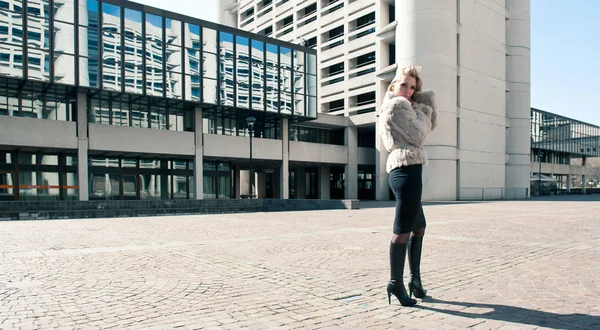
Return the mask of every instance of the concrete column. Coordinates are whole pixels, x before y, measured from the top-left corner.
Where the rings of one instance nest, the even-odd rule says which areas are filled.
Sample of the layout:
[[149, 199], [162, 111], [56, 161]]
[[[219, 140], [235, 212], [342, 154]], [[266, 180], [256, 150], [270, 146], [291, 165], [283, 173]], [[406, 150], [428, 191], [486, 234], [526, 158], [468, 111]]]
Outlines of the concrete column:
[[330, 199], [330, 190], [331, 186], [330, 181], [330, 167], [328, 166], [321, 166], [319, 169], [319, 199], [326, 200]]
[[275, 195], [283, 199], [289, 199], [289, 122], [287, 118], [283, 118], [281, 122], [282, 132], [282, 165], [280, 169], [279, 178], [279, 195]]
[[433, 89], [436, 93], [436, 100], [439, 112], [436, 130], [428, 137], [426, 149], [430, 164], [424, 168], [423, 177], [423, 200], [455, 200], [457, 196], [457, 188], [458, 132], [457, 128], [458, 112], [457, 96], [458, 86], [458, 25], [457, 0], [405, 0], [396, 2], [395, 15], [397, 21], [395, 42], [396, 52], [396, 61], [399, 69], [409, 65], [418, 65], [423, 67], [421, 74], [425, 89]]
[[508, 122], [508, 127], [506, 133], [506, 149], [507, 159], [505, 184], [507, 192], [515, 191], [517, 196], [506, 196], [519, 198], [526, 197], [525, 192], [529, 186], [530, 148], [530, 14], [530, 0], [506, 0], [506, 6], [508, 18], [506, 22], [506, 46], [507, 51], [506, 64], [506, 115]]
[[85, 93], [78, 93], [76, 105], [77, 107], [77, 126], [78, 148], [78, 176], [79, 198], [80, 201], [89, 201], [89, 186], [88, 163], [88, 151], [89, 143], [88, 134], [87, 97]]
[[194, 170], [195, 192], [195, 199], [203, 199], [203, 112], [201, 107], [196, 107], [195, 112], [195, 145]]
[[571, 174], [567, 174], [566, 190], [568, 194], [569, 193], [571, 192]]
[[350, 126], [345, 129], [346, 133], [346, 137], [348, 153], [348, 162], [345, 168], [345, 199], [358, 199], [358, 128], [355, 126]]

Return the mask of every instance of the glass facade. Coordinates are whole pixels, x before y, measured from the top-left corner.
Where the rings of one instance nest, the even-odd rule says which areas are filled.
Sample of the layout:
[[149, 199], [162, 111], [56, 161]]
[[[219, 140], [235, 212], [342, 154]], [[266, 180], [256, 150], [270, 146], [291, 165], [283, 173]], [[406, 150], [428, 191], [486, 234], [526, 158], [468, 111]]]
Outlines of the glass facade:
[[179, 160], [159, 159], [115, 157], [89, 156], [89, 200], [142, 200], [165, 199], [194, 199], [194, 193], [193, 168], [194, 164], [192, 160]]
[[316, 57], [315, 50], [179, 15], [164, 16], [144, 11], [145, 6], [121, 0], [4, 0], [0, 6], [0, 77], [11, 77], [68, 86], [78, 86], [105, 91], [195, 102], [199, 104], [224, 106], [312, 118], [316, 118]]
[[588, 157], [600, 157], [600, 127], [533, 108], [531, 110], [531, 153], [532, 161], [538, 161], [540, 150], [542, 153], [541, 160], [544, 162], [562, 164], [570, 164], [570, 160], [571, 156], [579, 157], [583, 156]]
[[16, 151], [12, 152], [0, 151], [0, 201], [29, 200], [51, 201], [56, 200], [78, 200], [79, 192], [77, 172], [77, 156], [73, 154], [63, 154], [35, 153]]

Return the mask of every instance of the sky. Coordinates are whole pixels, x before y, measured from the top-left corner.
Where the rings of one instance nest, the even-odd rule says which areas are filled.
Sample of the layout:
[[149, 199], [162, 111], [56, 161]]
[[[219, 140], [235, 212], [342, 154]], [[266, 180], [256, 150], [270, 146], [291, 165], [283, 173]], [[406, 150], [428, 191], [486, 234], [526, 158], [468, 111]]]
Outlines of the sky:
[[[531, 0], [531, 106], [536, 108], [600, 126], [600, 108], [591, 96], [600, 95], [600, 20], [597, 15], [600, 11], [600, 0]], [[218, 21], [217, 0], [135, 0], [133, 1], [214, 22]]]

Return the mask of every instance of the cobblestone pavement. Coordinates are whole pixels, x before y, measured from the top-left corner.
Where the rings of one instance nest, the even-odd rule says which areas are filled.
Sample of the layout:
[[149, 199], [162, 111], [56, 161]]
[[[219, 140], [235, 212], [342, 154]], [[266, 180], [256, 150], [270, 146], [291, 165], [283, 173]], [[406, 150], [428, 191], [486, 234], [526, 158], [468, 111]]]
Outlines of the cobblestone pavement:
[[598, 197], [575, 198], [477, 203], [436, 203], [425, 205], [428, 227], [424, 243], [422, 277], [430, 295], [414, 307], [402, 307], [396, 302], [388, 306], [385, 286], [389, 276], [388, 250], [394, 211], [391, 203], [363, 203], [361, 210], [349, 210], [166, 217], [0, 222], [0, 329], [95, 328], [163, 329], [170, 328], [238, 329], [293, 328], [327, 329], [398, 328], [423, 329], [600, 329], [600, 202]]

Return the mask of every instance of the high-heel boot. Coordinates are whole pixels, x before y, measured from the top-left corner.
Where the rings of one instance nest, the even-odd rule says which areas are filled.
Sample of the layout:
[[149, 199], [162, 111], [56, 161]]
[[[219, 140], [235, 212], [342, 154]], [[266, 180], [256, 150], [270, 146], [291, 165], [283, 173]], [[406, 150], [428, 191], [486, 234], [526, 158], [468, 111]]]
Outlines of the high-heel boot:
[[403, 279], [403, 275], [407, 248], [407, 244], [398, 244], [390, 243], [390, 259], [391, 277], [386, 289], [387, 289], [388, 299], [389, 304], [391, 304], [391, 296], [394, 295], [399, 301], [402, 306], [414, 306], [418, 302], [410, 298], [404, 286]]
[[411, 299], [413, 295], [417, 298], [425, 298], [427, 291], [423, 288], [420, 276], [420, 264], [421, 260], [422, 248], [423, 237], [412, 236], [409, 240], [408, 245], [408, 253], [409, 263], [411, 274], [411, 279], [409, 283], [409, 289]]

